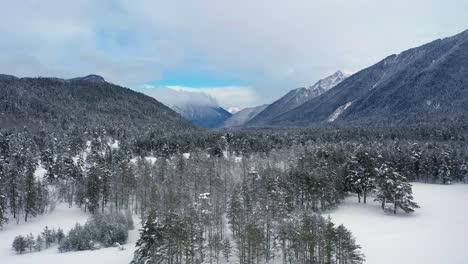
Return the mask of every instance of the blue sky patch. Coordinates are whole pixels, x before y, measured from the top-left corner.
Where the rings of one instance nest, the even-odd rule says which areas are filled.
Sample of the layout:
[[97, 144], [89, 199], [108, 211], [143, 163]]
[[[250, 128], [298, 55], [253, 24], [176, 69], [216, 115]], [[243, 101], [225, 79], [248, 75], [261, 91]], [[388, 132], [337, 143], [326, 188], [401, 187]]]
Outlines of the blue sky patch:
[[210, 74], [199, 72], [170, 72], [164, 74], [162, 79], [148, 83], [148, 84], [152, 85], [161, 86], [181, 86], [197, 88], [223, 87], [228, 86], [244, 86], [245, 84], [241, 81], [237, 79], [224, 76], [217, 74], [216, 76]]

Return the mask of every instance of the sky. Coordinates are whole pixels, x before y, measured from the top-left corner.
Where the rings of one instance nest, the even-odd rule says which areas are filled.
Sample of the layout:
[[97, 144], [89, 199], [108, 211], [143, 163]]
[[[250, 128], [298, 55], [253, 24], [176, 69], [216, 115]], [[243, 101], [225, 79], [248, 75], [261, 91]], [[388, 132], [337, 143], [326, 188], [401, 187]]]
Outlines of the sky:
[[0, 0], [2, 8], [0, 19], [0, 73], [24, 76], [48, 76], [68, 78], [98, 73], [108, 81], [148, 93], [167, 104], [176, 103], [178, 98], [197, 98], [226, 107], [232, 106], [247, 107], [271, 102], [295, 87], [307, 86], [337, 70], [356, 72], [375, 63], [389, 55], [441, 38], [453, 35], [468, 29], [467, 0], [384, 0], [291, 0], [287, 1], [267, 0], [238, 0], [234, 1], [212, 0], [76, 0], [72, 1], [54, 0]]

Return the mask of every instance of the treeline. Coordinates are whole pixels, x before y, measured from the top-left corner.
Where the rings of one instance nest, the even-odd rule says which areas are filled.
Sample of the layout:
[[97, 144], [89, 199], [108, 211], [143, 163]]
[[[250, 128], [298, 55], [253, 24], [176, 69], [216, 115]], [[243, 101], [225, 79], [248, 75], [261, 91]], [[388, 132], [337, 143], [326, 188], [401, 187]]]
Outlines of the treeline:
[[59, 252], [78, 251], [98, 249], [102, 247], [120, 246], [126, 243], [128, 238], [128, 231], [134, 228], [132, 216], [129, 211], [127, 214], [119, 213], [106, 213], [103, 214], [99, 213], [94, 214], [84, 225], [76, 224], [59, 243]]
[[13, 249], [18, 253], [21, 254], [27, 251], [32, 252], [37, 252], [42, 251], [43, 248], [47, 249], [55, 243], [61, 243], [65, 236], [64, 231], [60, 228], [56, 229], [50, 229], [46, 226], [43, 232], [36, 237], [31, 233], [25, 236], [22, 235], [16, 236], [12, 244]]
[[103, 214], [99, 213], [94, 214], [84, 225], [77, 224], [66, 235], [61, 228], [55, 229], [50, 229], [46, 226], [43, 232], [35, 237], [32, 233], [26, 236], [20, 235], [15, 237], [12, 246], [16, 253], [22, 254], [27, 251], [32, 252], [41, 252], [43, 248], [47, 249], [54, 244], [58, 244], [59, 252], [77, 251], [98, 249], [101, 247], [119, 246], [126, 243], [128, 238], [128, 231], [134, 228], [132, 216], [129, 212], [125, 215], [121, 213], [109, 213], [107, 212]]

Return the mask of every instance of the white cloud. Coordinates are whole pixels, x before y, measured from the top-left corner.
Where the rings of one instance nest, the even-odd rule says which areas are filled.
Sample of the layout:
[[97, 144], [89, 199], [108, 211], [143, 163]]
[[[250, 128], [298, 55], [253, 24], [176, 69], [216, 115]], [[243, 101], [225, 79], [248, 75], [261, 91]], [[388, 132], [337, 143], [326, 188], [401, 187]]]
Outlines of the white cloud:
[[257, 104], [258, 98], [254, 90], [248, 87], [239, 87], [231, 86], [225, 87], [197, 88], [178, 86], [157, 86], [145, 85], [141, 88], [137, 88], [136, 90], [150, 96], [155, 98], [165, 104], [170, 106], [173, 105], [196, 104], [215, 106], [220, 106], [227, 109], [233, 106], [242, 108], [252, 106]]
[[[271, 102], [290, 89], [311, 84], [336, 70], [357, 71], [389, 55], [440, 37], [449, 36], [465, 30], [468, 24], [468, 1], [464, 0], [396, 0], [392, 1], [376, 0], [295, 0], [291, 1], [269, 0], [240, 0], [234, 1], [200, 0], [78, 0], [74, 1], [52, 0], [25, 0], [21, 1], [3, 1], [0, 19], [0, 72], [22, 76], [53, 76], [69, 78], [92, 73], [100, 74], [110, 81], [125, 85], [135, 86], [164, 78], [164, 73], [191, 70], [232, 77], [240, 80], [263, 97], [257, 99], [259, 103]], [[228, 89], [211, 93], [224, 100], [230, 100]], [[249, 101], [252, 95], [246, 95], [239, 100]]]
[[178, 91], [197, 93], [203, 93], [215, 99], [222, 107], [227, 108], [234, 106], [244, 108], [244, 107], [255, 106], [259, 103], [259, 99], [256, 93], [253, 88], [247, 87], [231, 86], [221, 87], [199, 88], [186, 87], [178, 86], [167, 86], [171, 89]]

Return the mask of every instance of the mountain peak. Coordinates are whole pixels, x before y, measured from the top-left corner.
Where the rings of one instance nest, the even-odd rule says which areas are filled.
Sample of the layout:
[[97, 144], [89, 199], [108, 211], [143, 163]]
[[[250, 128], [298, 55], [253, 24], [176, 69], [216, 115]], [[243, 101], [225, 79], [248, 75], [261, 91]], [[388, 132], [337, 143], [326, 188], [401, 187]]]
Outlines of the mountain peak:
[[82, 77], [74, 78], [70, 80], [75, 80], [86, 81], [100, 83], [106, 82], [104, 78], [102, 76], [94, 74], [92, 74]]
[[333, 74], [316, 82], [313, 86], [308, 87], [309, 90], [321, 90], [321, 94], [322, 93], [332, 88], [341, 82], [349, 76], [349, 74], [343, 73], [340, 69]]

